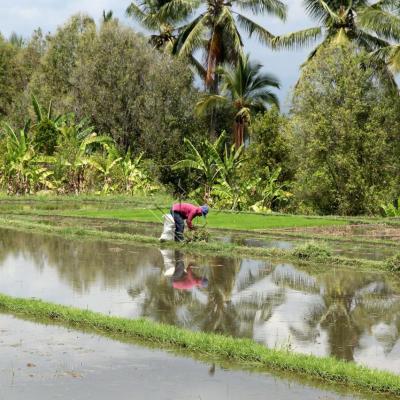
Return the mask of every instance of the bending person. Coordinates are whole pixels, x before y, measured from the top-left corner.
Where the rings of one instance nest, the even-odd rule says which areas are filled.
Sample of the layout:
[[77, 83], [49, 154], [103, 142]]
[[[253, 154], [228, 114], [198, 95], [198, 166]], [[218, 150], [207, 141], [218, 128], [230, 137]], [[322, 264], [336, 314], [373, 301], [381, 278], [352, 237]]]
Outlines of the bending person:
[[187, 220], [187, 225], [190, 230], [194, 229], [192, 222], [195, 217], [201, 216], [205, 216], [208, 214], [209, 208], [206, 204], [200, 207], [193, 205], [189, 203], [177, 203], [172, 206], [171, 213], [174, 219], [175, 225], [175, 241], [184, 241], [184, 234], [183, 236], [184, 229], [184, 221]]

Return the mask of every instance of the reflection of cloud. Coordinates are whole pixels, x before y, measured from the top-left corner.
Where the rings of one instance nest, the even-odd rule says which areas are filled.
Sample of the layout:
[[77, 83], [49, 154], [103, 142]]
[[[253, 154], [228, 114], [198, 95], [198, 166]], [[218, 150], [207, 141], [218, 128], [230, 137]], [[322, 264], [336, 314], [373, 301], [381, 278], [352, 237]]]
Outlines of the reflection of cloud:
[[[275, 309], [271, 317], [266, 321], [259, 320], [255, 322], [253, 336], [255, 340], [262, 343], [271, 348], [285, 348], [290, 345], [291, 349], [297, 352], [322, 356], [329, 355], [328, 335], [326, 331], [321, 329], [318, 324], [314, 331], [307, 322], [311, 310], [318, 308], [323, 307], [323, 302], [319, 295], [306, 294], [288, 289], [285, 293], [286, 301]], [[294, 336], [294, 332], [299, 332], [299, 339]]]
[[388, 354], [384, 341], [382, 341], [382, 335], [388, 336], [390, 337], [397, 336], [397, 327], [381, 323], [380, 323], [371, 328], [371, 334], [365, 333], [361, 336], [359, 345], [354, 352], [354, 361], [372, 368], [385, 369], [398, 374], [400, 373], [400, 340], [397, 340], [394, 345], [389, 351]]

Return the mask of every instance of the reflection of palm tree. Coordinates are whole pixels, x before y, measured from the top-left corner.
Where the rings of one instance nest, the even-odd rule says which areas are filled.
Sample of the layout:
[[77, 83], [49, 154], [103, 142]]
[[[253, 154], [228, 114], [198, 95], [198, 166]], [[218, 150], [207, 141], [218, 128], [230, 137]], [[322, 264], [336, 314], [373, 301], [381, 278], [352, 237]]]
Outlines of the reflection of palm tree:
[[235, 308], [231, 301], [231, 297], [235, 282], [237, 273], [240, 268], [240, 264], [239, 260], [235, 259], [228, 264], [224, 258], [216, 258], [217, 264], [221, 264], [225, 267], [215, 267], [210, 269], [209, 281], [208, 300], [201, 324], [203, 330], [208, 331], [229, 334], [236, 337], [239, 327], [239, 322]]
[[[285, 285], [294, 289], [314, 293], [320, 292], [323, 300], [323, 306], [320, 304], [316, 305], [307, 318], [307, 330], [300, 330], [290, 327], [291, 334], [300, 341], [314, 342], [320, 327], [327, 331], [330, 354], [339, 358], [353, 361], [355, 348], [359, 347], [359, 342], [363, 333], [369, 330], [375, 324], [382, 321], [388, 314], [383, 312], [375, 313], [371, 311], [371, 307], [374, 303], [371, 299], [390, 295], [390, 289], [384, 278], [371, 274], [350, 273], [346, 271], [336, 271], [320, 275], [316, 278], [305, 279], [305, 274], [292, 270], [293, 277], [289, 278], [290, 273], [286, 272], [283, 276], [276, 277], [277, 282], [281, 281]], [[391, 309], [392, 319], [398, 306], [394, 308], [389, 304], [385, 305]]]
[[[142, 316], [147, 317], [158, 322], [177, 325], [181, 325], [177, 314], [177, 308], [190, 301], [190, 294], [174, 290], [169, 279], [163, 277], [161, 278], [157, 275], [152, 275], [147, 278], [145, 282], [142, 282], [142, 287], [140, 292], [144, 291], [145, 297], [142, 307]], [[129, 288], [128, 292], [134, 299], [138, 293], [133, 288]]]
[[270, 318], [275, 307], [283, 302], [284, 298], [284, 291], [280, 290], [272, 295], [265, 295], [252, 286], [262, 281], [265, 277], [271, 273], [271, 269], [259, 269], [256, 271], [250, 271], [239, 276], [242, 265], [241, 259], [217, 258], [216, 263], [224, 266], [210, 269], [208, 299], [205, 312], [198, 317], [200, 326], [203, 330], [222, 333], [238, 337], [253, 337], [254, 331], [254, 324], [264, 322]]

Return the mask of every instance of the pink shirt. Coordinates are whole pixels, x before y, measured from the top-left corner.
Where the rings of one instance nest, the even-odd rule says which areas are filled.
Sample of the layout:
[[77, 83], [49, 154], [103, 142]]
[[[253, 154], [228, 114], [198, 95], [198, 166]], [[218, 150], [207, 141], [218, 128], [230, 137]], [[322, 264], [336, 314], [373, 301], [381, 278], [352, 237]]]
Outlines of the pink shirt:
[[187, 224], [189, 228], [189, 229], [193, 229], [192, 221], [193, 219], [194, 218], [198, 216], [202, 216], [202, 209], [189, 203], [179, 203], [173, 205], [172, 210], [173, 211], [179, 212], [181, 214], [182, 218], [187, 220]]

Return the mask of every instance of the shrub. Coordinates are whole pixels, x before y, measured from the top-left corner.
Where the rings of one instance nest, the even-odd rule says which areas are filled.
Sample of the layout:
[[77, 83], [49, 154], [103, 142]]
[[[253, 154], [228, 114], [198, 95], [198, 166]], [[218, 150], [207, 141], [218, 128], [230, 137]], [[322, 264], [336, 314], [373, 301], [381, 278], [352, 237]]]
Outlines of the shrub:
[[398, 253], [393, 256], [389, 258], [385, 261], [385, 263], [388, 269], [392, 272], [400, 272], [400, 253]]
[[325, 214], [359, 215], [375, 213], [396, 184], [400, 166], [398, 155], [400, 141], [398, 112], [400, 106], [398, 95], [389, 90], [370, 65], [368, 55], [350, 46], [338, 46], [322, 49], [303, 70], [302, 76], [295, 92], [291, 124], [297, 143], [296, 148], [298, 168], [296, 189], [299, 200], [313, 207], [314, 211]]
[[54, 122], [48, 118], [44, 118], [33, 128], [34, 142], [36, 150], [47, 155], [51, 155], [53, 154], [57, 144], [58, 134], [58, 130]]
[[312, 241], [296, 247], [293, 250], [292, 254], [300, 259], [308, 260], [311, 259], [321, 259], [332, 256], [331, 250], [325, 242], [320, 242]]

